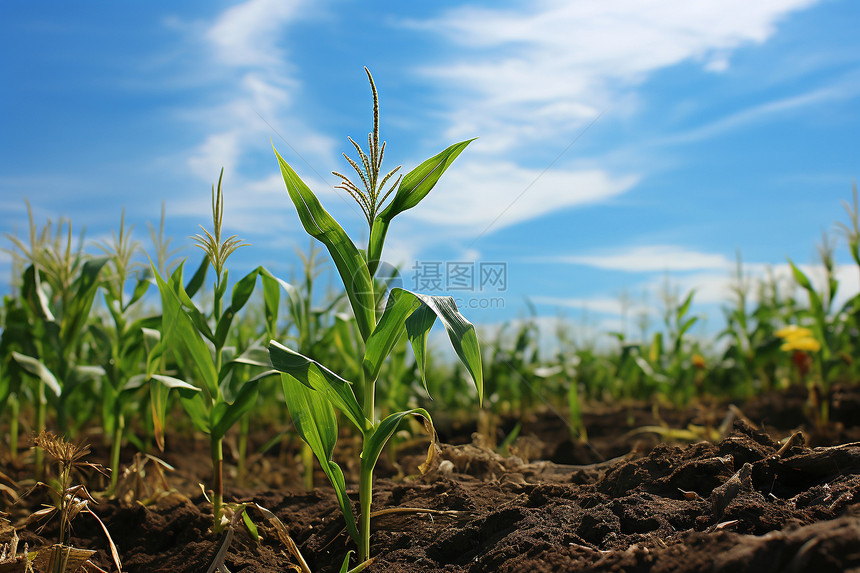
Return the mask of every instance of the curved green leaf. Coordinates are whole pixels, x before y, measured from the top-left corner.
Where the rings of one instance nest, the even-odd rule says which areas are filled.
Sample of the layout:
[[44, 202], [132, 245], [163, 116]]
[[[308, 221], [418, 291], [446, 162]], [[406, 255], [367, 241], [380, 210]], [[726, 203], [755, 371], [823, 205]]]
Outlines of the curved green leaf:
[[398, 412], [391, 414], [381, 421], [375, 430], [365, 441], [362, 453], [362, 459], [370, 464], [371, 468], [375, 466], [383, 448], [388, 441], [394, 434], [405, 417], [409, 415], [418, 415], [425, 419], [425, 426], [431, 437], [431, 444], [428, 454], [428, 462], [429, 462], [435, 449], [435, 430], [433, 429], [432, 420], [428, 412], [422, 408], [416, 408], [406, 411]]
[[212, 429], [211, 435], [216, 439], [222, 438], [231, 427], [256, 403], [258, 392], [259, 383], [263, 378], [279, 373], [275, 370], [268, 370], [246, 381], [241, 387], [234, 401], [230, 403], [223, 401], [217, 403], [213, 409], [210, 417]]
[[343, 412], [350, 421], [364, 434], [370, 426], [370, 422], [365, 419], [362, 410], [355, 397], [350, 383], [317, 362], [287, 348], [275, 341], [271, 341], [269, 345], [269, 351], [272, 364], [276, 370], [290, 375], [308, 388], [318, 391], [322, 396]]
[[458, 156], [474, 139], [470, 139], [452, 145], [436, 155], [425, 161], [404, 176], [392, 201], [375, 219], [372, 226], [368, 247], [368, 263], [371, 268], [371, 275], [375, 274], [376, 266], [381, 258], [384, 240], [390, 223], [393, 218], [404, 211], [416, 206], [433, 188], [441, 176]]
[[423, 305], [414, 311], [407, 319], [405, 324], [407, 332], [419, 370], [425, 390], [429, 395], [429, 390], [426, 378], [426, 363], [427, 351], [426, 353], [428, 334], [434, 324], [436, 319], [435, 313], [427, 305]]
[[[218, 397], [218, 377], [209, 348], [204, 341], [199, 331], [195, 328], [189, 315], [183, 310], [176, 292], [165, 283], [154, 268], [153, 269], [162, 300], [162, 341], [167, 347], [182, 345], [186, 348], [195, 366], [201, 381], [211, 398]], [[181, 280], [181, 268], [177, 271]]]
[[376, 327], [366, 343], [363, 365], [369, 380], [376, 380], [383, 363], [404, 331], [406, 318], [422, 305], [421, 301], [411, 293], [402, 289], [393, 289], [389, 295], [386, 307]]
[[264, 308], [268, 338], [270, 339], [275, 337], [277, 333], [277, 325], [280, 303], [280, 287], [284, 289], [289, 295], [296, 289], [289, 283], [275, 276], [263, 267], [259, 267], [263, 286], [264, 300]]
[[190, 395], [180, 390], [179, 394], [181, 403], [186, 412], [189, 416], [195, 428], [200, 431], [207, 434], [211, 433], [212, 427], [210, 417], [212, 407], [210, 402], [201, 391], [200, 392]]
[[58, 397], [61, 395], [62, 391], [61, 387], [53, 373], [39, 360], [31, 356], [24, 355], [17, 352], [13, 351], [12, 356], [16, 362], [32, 375], [38, 378]]
[[140, 278], [139, 278], [132, 294], [132, 297], [126, 303], [122, 310], [125, 311], [144, 296], [148, 290], [151, 284], [151, 278], [148, 271]]
[[61, 321], [61, 336], [63, 347], [66, 353], [64, 359], [73, 348], [90, 315], [96, 293], [99, 286], [98, 276], [108, 260], [107, 256], [87, 260], [83, 266], [80, 273], [72, 285], [73, 295], [68, 309], [63, 309]]
[[300, 436], [310, 447], [335, 490], [339, 505], [346, 521], [347, 530], [355, 542], [359, 543], [359, 536], [351, 503], [347, 495], [345, 481], [342, 471], [333, 460], [333, 454], [337, 439], [337, 420], [334, 408], [321, 393], [310, 388], [288, 373], [282, 373], [281, 378], [286, 403], [296, 429]]
[[[166, 282], [168, 286], [178, 299], [183, 310], [187, 313], [196, 329], [205, 337], [210, 341], [214, 341], [215, 337], [209, 325], [207, 318], [196, 306], [191, 298], [193, 295], [182, 286], [184, 269], [184, 261], [176, 269]], [[226, 288], [226, 276], [225, 278], [223, 288]]]
[[376, 323], [375, 314], [375, 304], [372, 282], [365, 259], [339, 224], [322, 206], [314, 194], [275, 150], [287, 189], [305, 231], [325, 245], [334, 261], [344, 286], [363, 338], [367, 339]]
[[238, 312], [247, 302], [254, 290], [257, 277], [260, 273], [262, 267], [257, 267], [237, 282], [233, 288], [231, 298], [231, 306], [234, 312]]
[[208, 255], [204, 255], [197, 269], [189, 282], [185, 285], [184, 290], [189, 297], [193, 297], [202, 286], [204, 284], [206, 275], [209, 267], [209, 260]]
[[166, 413], [169, 401], [169, 396], [170, 390], [175, 389], [181, 392], [185, 392], [187, 396], [200, 393], [200, 389], [179, 379], [173, 377], [162, 375], [152, 375], [149, 387], [150, 391], [150, 402], [154, 429], [154, 433], [158, 447], [162, 452], [164, 449], [164, 432]]
[[[390, 291], [388, 302], [381, 318], [371, 337], [367, 340], [363, 366], [374, 381], [384, 361], [405, 328], [414, 351], [423, 379], [425, 379], [426, 347], [427, 335], [438, 317], [444, 325], [455, 352], [470, 373], [478, 392], [479, 402], [483, 397], [483, 385], [481, 353], [474, 327], [458, 310], [453, 298], [449, 296], [435, 296], [415, 293], [399, 288], [395, 288]], [[428, 310], [420, 310], [423, 306]]]

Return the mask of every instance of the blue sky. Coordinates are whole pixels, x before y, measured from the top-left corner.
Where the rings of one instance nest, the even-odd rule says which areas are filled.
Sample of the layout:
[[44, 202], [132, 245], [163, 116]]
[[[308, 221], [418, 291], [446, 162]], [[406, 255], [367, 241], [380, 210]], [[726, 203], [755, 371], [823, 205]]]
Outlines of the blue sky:
[[[252, 243], [231, 258], [234, 274], [262, 263], [286, 277], [299, 261], [293, 250], [309, 245], [283, 186], [270, 146], [272, 141], [342, 224], [361, 241], [367, 236], [360, 210], [339, 190], [330, 171], [349, 169], [339, 153], [351, 150], [346, 136], [363, 142], [371, 125], [370, 96], [362, 65], [370, 67], [380, 92], [387, 166], [408, 169], [453, 142], [478, 136], [423, 204], [394, 221], [384, 259], [403, 264], [405, 287], [417, 287], [413, 265], [426, 274], [433, 265], [506, 263], [506, 284], [455, 292], [469, 308], [464, 313], [487, 326], [524, 315], [526, 297], [547, 320], [561, 312], [598, 330], [622, 328], [621, 296], [630, 298], [628, 331], [634, 314], [648, 311], [658, 321], [660, 285], [667, 279], [682, 293], [697, 288], [694, 311], [708, 317], [701, 329], [717, 328], [737, 250], [751, 276], [785, 275], [786, 259], [813, 266], [823, 231], [831, 234], [860, 168], [860, 9], [854, 0], [642, 1], [371, 2], [250, 0], [243, 2], [112, 3], [11, 1], [0, 4], [0, 231], [25, 233], [27, 197], [40, 223], [66, 215], [94, 241], [110, 235], [124, 206], [138, 238], [147, 246], [146, 221], [157, 222], [162, 199], [167, 203], [168, 233], [196, 259], [188, 238], [209, 221], [209, 189], [225, 167], [225, 229]], [[841, 240], [837, 252], [844, 293], [858, 291], [857, 273]], [[10, 259], [0, 254], [0, 271], [8, 284]]]

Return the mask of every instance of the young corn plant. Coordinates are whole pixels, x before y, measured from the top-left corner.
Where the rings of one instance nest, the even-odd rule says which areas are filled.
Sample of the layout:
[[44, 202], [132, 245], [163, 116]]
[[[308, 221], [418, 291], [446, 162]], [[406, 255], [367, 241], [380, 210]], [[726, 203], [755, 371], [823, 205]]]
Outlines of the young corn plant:
[[[248, 301], [255, 287], [258, 275], [262, 278], [267, 321], [272, 326], [277, 320], [281, 282], [262, 267], [258, 267], [235, 283], [229, 303], [225, 309], [224, 302], [228, 284], [227, 258], [243, 244], [235, 235], [222, 240], [221, 231], [223, 219], [222, 170], [216, 190], [213, 184], [212, 195], [213, 233], [203, 229], [205, 235], [197, 235], [193, 239], [204, 251], [215, 273], [211, 318], [203, 313], [191, 299], [183, 285], [182, 264], [165, 281], [153, 267], [162, 301], [162, 331], [158, 341], [148, 357], [147, 374], [158, 383], [150, 385], [156, 440], [163, 447], [164, 424], [170, 389], [178, 390], [182, 404], [196, 429], [209, 435], [213, 471], [212, 496], [214, 521], [213, 531], [220, 531], [226, 524], [223, 512], [223, 440], [225, 433], [256, 403], [259, 381], [276, 372], [268, 369], [247, 380], [233, 375], [237, 364], [269, 368], [268, 354], [263, 346], [253, 345], [237, 356], [235, 348], [226, 346], [234, 318]], [[193, 377], [195, 384], [172, 376], [153, 373], [167, 349], [172, 349], [174, 357]]]
[[[62, 218], [55, 229], [50, 221], [40, 231], [34, 222], [32, 212], [28, 203], [29, 223], [29, 246], [16, 237], [7, 235], [18, 250], [12, 251], [14, 257], [28, 265], [21, 280], [20, 296], [22, 312], [17, 314], [17, 345], [22, 351], [13, 351], [11, 355], [20, 367], [36, 380], [32, 393], [35, 404], [35, 430], [45, 430], [48, 403], [53, 403], [59, 428], [66, 431], [68, 423], [68, 401], [76, 389], [103, 375], [104, 371], [99, 367], [82, 364], [82, 354], [87, 324], [99, 284], [100, 273], [107, 261], [106, 257], [92, 258], [83, 253], [83, 238], [73, 247], [71, 222]], [[36, 473], [40, 478], [44, 469], [42, 450], [36, 448]]]
[[[356, 380], [346, 380], [322, 364], [274, 341], [268, 345], [273, 366], [282, 373], [285, 398], [299, 435], [309, 445], [335, 489], [349, 534], [358, 546], [360, 563], [367, 561], [370, 553], [371, 499], [374, 467], [386, 442], [397, 430], [401, 422], [411, 415], [421, 416], [435, 441], [431, 417], [422, 407], [388, 414], [383, 420], [378, 420], [375, 399], [376, 382], [384, 361], [404, 332], [410, 341], [426, 387], [426, 346], [428, 333], [438, 317], [444, 324], [456, 353], [469, 371], [476, 387], [479, 401], [483, 395], [480, 349], [474, 327], [460, 314], [452, 297], [423, 295], [399, 288], [392, 289], [384, 309], [378, 315], [373, 279], [378, 267], [389, 225], [395, 216], [415, 206], [429, 193], [446, 169], [472, 140], [455, 143], [385, 188], [399, 167], [380, 178], [385, 145], [379, 143], [379, 118], [378, 95], [371, 75], [365, 68], [373, 96], [373, 132], [368, 134], [368, 152], [350, 139], [359, 157], [358, 162], [344, 155], [359, 177], [360, 185], [337, 172], [341, 185], [360, 205], [369, 227], [369, 241], [365, 251], [360, 251], [336, 220], [324, 209], [315, 195], [275, 150], [287, 189], [305, 231], [325, 245], [334, 262], [347, 294], [363, 344], [363, 354], [360, 373]], [[346, 492], [346, 480], [333, 455], [338, 433], [336, 409], [357, 428], [362, 440], [360, 460], [358, 525]]]
[[[126, 227], [124, 210], [118, 234], [113, 232], [111, 241], [98, 245], [108, 258], [106, 268], [108, 272], [102, 283], [105, 301], [112, 323], [108, 325], [96, 320], [88, 329], [95, 341], [92, 351], [104, 368], [106, 383], [101, 387], [102, 417], [106, 437], [111, 443], [110, 469], [111, 475], [108, 493], [112, 495], [118, 485], [120, 452], [125, 435], [126, 416], [134, 411], [133, 405], [145, 378], [139, 375], [145, 362], [144, 328], [155, 329], [160, 326], [161, 318], [157, 316], [134, 319], [135, 306], [145, 295], [151, 283], [148, 270], [143, 273], [134, 259], [141, 246], [130, 238], [134, 227]], [[130, 280], [133, 285], [132, 295], [126, 294], [125, 287]]]

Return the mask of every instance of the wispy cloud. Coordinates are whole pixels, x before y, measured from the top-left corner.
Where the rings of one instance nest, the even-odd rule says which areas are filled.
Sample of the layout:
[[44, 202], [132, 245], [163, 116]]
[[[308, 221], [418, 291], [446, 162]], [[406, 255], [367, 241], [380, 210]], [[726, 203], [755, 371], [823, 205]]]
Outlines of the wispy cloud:
[[536, 304], [545, 305], [557, 308], [579, 309], [595, 313], [619, 316], [626, 314], [630, 316], [643, 313], [656, 314], [656, 309], [650, 306], [639, 304], [632, 304], [630, 300], [626, 301], [621, 297], [613, 298], [603, 296], [587, 297], [565, 297], [535, 296], [529, 298]]
[[456, 46], [461, 56], [437, 65], [427, 65], [422, 72], [447, 83], [453, 95], [449, 121], [449, 136], [458, 137], [480, 132], [506, 148], [520, 147], [571, 132], [608, 107], [617, 113], [628, 105], [635, 88], [656, 71], [688, 60], [699, 61], [709, 70], [726, 71], [731, 50], [753, 43], [762, 43], [774, 33], [776, 22], [790, 12], [812, 5], [815, 0], [770, 0], [752, 3], [741, 0], [709, 2], [618, 0], [603, 2], [570, 2], [563, 0], [549, 0], [537, 3], [518, 3], [501, 7], [458, 7], [425, 22], [411, 22], [413, 26], [441, 35]]
[[751, 107], [687, 131], [670, 135], [659, 139], [656, 144], [666, 144], [673, 145], [691, 143], [708, 139], [752, 124], [756, 122], [811, 106], [848, 98], [860, 91], [860, 85], [853, 86], [841, 85], [818, 89], [790, 97], [779, 99]]
[[277, 45], [276, 39], [284, 26], [299, 16], [301, 8], [304, 3], [300, 0], [248, 0], [225, 10], [207, 31], [205, 37], [217, 51], [216, 58], [225, 64], [252, 69], [278, 67], [283, 64], [283, 53]]
[[527, 168], [508, 161], [481, 159], [470, 159], [466, 157], [458, 160], [434, 190], [432, 199], [422, 204], [422, 209], [411, 216], [432, 223], [477, 232], [491, 225], [493, 231], [564, 208], [604, 201], [630, 190], [639, 181], [635, 175], [616, 176], [600, 170], [578, 170], [552, 169], [545, 171]]
[[[195, 108], [184, 115], [187, 120], [197, 125], [203, 135], [201, 142], [188, 150], [186, 164], [194, 175], [206, 182], [215, 181], [222, 166], [236, 192], [225, 191], [225, 208], [230, 211], [228, 222], [239, 228], [254, 228], [259, 209], [276, 192], [283, 194], [283, 181], [271, 175], [258, 180], [252, 159], [271, 152], [268, 148], [270, 139], [285, 147], [278, 134], [283, 134], [293, 141], [301, 141], [302, 158], [312, 164], [330, 164], [334, 156], [335, 143], [333, 139], [309, 126], [295, 111], [295, 97], [303, 88], [290, 61], [286, 32], [300, 20], [307, 17], [312, 8], [306, 0], [247, 0], [224, 10], [206, 26], [192, 25], [183, 28], [211, 67], [216, 70], [206, 88], [219, 95], [212, 105]], [[174, 214], [205, 215], [207, 203], [196, 197], [178, 201], [173, 207]], [[182, 28], [173, 21], [171, 27]]]
[[590, 266], [602, 269], [631, 272], [693, 271], [707, 269], [731, 269], [735, 263], [723, 254], [696, 251], [675, 245], [642, 245], [619, 249], [607, 249], [584, 254], [565, 255], [544, 258], [540, 260]]

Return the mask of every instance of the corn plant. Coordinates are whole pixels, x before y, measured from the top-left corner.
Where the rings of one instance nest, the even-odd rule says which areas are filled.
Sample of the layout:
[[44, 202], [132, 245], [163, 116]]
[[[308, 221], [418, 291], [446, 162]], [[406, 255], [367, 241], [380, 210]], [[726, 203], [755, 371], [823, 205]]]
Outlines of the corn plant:
[[[816, 289], [809, 277], [789, 259], [789, 264], [796, 282], [808, 295], [809, 307], [798, 313], [798, 317], [807, 319], [810, 333], [807, 338], [817, 346], [812, 352], [815, 373], [810, 380], [810, 400], [815, 411], [818, 424], [826, 424], [829, 418], [829, 389], [839, 370], [847, 363], [853, 362], [853, 346], [855, 338], [856, 321], [860, 307], [860, 295], [856, 295], [850, 299], [839, 309], [834, 312], [833, 304], [839, 285], [835, 272], [834, 246], [825, 235], [818, 247], [819, 256], [824, 272], [824, 282], [821, 289]], [[851, 253], [854, 258], [857, 239], [853, 232], [857, 225], [856, 214], [857, 200], [855, 187], [854, 211], [847, 209], [852, 220], [852, 228], [845, 227]], [[796, 344], [798, 340], [788, 340], [783, 346]], [[810, 350], [800, 347], [792, 350], [802, 353]]]
[[[53, 403], [61, 431], [67, 428], [67, 402], [77, 388], [105, 374], [101, 367], [82, 364], [82, 352], [87, 324], [99, 284], [99, 276], [108, 258], [91, 258], [84, 253], [82, 237], [73, 248], [71, 221], [60, 220], [55, 229], [50, 221], [40, 231], [34, 222], [32, 212], [28, 205], [30, 246], [16, 237], [8, 236], [18, 250], [13, 252], [15, 257], [28, 263], [21, 281], [20, 297], [22, 313], [17, 315], [20, 352], [13, 351], [12, 356], [19, 366], [36, 380], [32, 393], [36, 411], [35, 430], [45, 430], [48, 401]], [[43, 466], [41, 449], [36, 449], [37, 475], [41, 476]]]
[[[217, 188], [212, 187], [212, 212], [214, 229], [212, 233], [203, 228], [204, 234], [193, 237], [204, 252], [215, 273], [211, 318], [199, 309], [183, 286], [183, 268], [181, 264], [165, 281], [153, 266], [162, 302], [162, 329], [160, 337], [148, 358], [147, 372], [157, 383], [150, 387], [157, 441], [162, 444], [168, 392], [177, 388], [183, 406], [196, 429], [209, 435], [213, 470], [212, 499], [215, 531], [220, 531], [226, 523], [223, 513], [223, 440], [225, 434], [256, 402], [259, 381], [275, 371], [267, 370], [246, 380], [233, 375], [234, 367], [241, 364], [267, 368], [269, 364], [265, 347], [254, 345], [238, 355], [233, 348], [226, 345], [235, 316], [247, 303], [256, 285], [257, 276], [262, 277], [267, 320], [272, 329], [277, 320], [280, 282], [262, 267], [258, 267], [235, 283], [228, 307], [223, 307], [228, 284], [227, 258], [243, 244], [235, 235], [222, 240], [221, 232], [223, 220], [222, 169]], [[153, 373], [154, 366], [167, 350], [172, 348], [174, 357], [194, 376], [191, 382], [168, 375]]]
[[[135, 410], [131, 407], [145, 380], [141, 373], [144, 367], [146, 357], [143, 328], [154, 329], [160, 327], [161, 317], [154, 316], [135, 319], [133, 314], [137, 304], [145, 295], [151, 283], [149, 271], [144, 272], [134, 260], [140, 245], [130, 237], [134, 227], [126, 227], [124, 210], [120, 222], [119, 233], [113, 233], [111, 241], [98, 245], [108, 258], [106, 267], [108, 274], [102, 281], [105, 302], [110, 318], [110, 325], [95, 320], [89, 327], [89, 331], [96, 343], [92, 346], [92, 354], [104, 368], [106, 384], [101, 387], [102, 421], [105, 434], [111, 445], [110, 467], [111, 473], [109, 493], [114, 493], [119, 475], [119, 460], [120, 450], [125, 437], [126, 415]], [[134, 287], [130, 296], [125, 293], [125, 287], [130, 280]]]
[[774, 276], [758, 283], [757, 304], [751, 311], [750, 300], [754, 283], [744, 271], [741, 257], [738, 253], [731, 286], [732, 304], [723, 308], [726, 324], [725, 329], [719, 333], [718, 338], [727, 338], [728, 345], [722, 356], [721, 368], [711, 372], [714, 379], [714, 390], [724, 393], [730, 391], [739, 392], [743, 397], [751, 398], [757, 390], [769, 390], [773, 387], [775, 357], [778, 347], [778, 340], [774, 335], [774, 325], [778, 318], [780, 298]]
[[18, 455], [19, 419], [22, 401], [27, 399], [28, 387], [21, 382], [23, 378], [22, 369], [13, 356], [13, 352], [25, 354], [31, 354], [35, 351], [28, 348], [28, 343], [31, 339], [27, 314], [19, 298], [6, 295], [3, 300], [2, 315], [2, 333], [0, 333], [0, 414], [9, 419], [9, 445], [11, 458], [15, 459]]
[[[379, 142], [379, 118], [378, 95], [371, 75], [365, 68], [373, 96], [373, 130], [368, 136], [368, 152], [349, 139], [359, 156], [359, 163], [343, 154], [360, 179], [360, 186], [341, 174], [335, 173], [342, 181], [340, 187], [348, 192], [361, 207], [369, 227], [369, 241], [365, 251], [360, 251], [346, 233], [284, 159], [275, 151], [286, 187], [305, 231], [326, 246], [345, 288], [364, 348], [360, 374], [355, 380], [346, 380], [322, 364], [274, 341], [268, 345], [273, 366], [281, 372], [286, 402], [300, 436], [310, 446], [335, 490], [348, 532], [358, 546], [360, 563], [369, 559], [371, 503], [374, 467], [385, 444], [406, 417], [416, 415], [422, 417], [433, 435], [431, 416], [421, 407], [390, 414], [382, 420], [378, 420], [375, 399], [376, 382], [384, 361], [405, 330], [411, 343], [426, 387], [425, 363], [427, 335], [437, 318], [444, 324], [454, 348], [473, 378], [480, 402], [483, 393], [480, 350], [474, 328], [458, 311], [452, 297], [422, 295], [397, 287], [390, 292], [384, 309], [378, 316], [373, 278], [377, 270], [389, 226], [395, 216], [417, 205], [430, 191], [450, 164], [472, 140], [455, 143], [385, 188], [400, 167], [379, 178], [386, 144]], [[354, 425], [362, 439], [359, 482], [360, 513], [358, 527], [346, 490], [346, 482], [342, 470], [332, 459], [338, 433], [336, 409]], [[393, 199], [386, 205], [386, 200], [393, 192]]]

